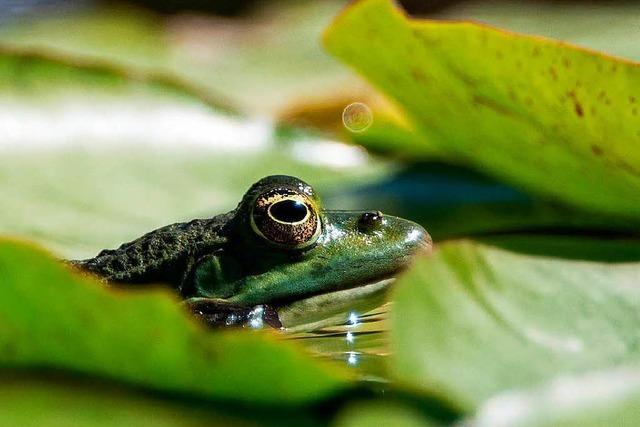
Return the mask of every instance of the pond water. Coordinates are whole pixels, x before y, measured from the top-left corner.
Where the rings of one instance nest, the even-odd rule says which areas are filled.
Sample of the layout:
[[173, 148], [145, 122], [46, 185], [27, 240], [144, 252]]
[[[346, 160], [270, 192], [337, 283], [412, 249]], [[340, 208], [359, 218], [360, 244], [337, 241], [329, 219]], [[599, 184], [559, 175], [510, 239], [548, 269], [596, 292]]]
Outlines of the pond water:
[[[357, 371], [358, 375], [362, 380], [377, 381], [384, 381], [386, 377], [385, 366], [385, 359], [390, 353], [388, 337], [388, 314], [391, 306], [390, 302], [380, 301], [380, 296], [368, 297], [369, 301], [360, 301], [352, 309], [348, 309], [327, 319], [327, 321], [312, 329], [298, 328], [303, 330], [286, 332], [287, 338], [298, 342], [315, 355], [337, 361]], [[365, 307], [368, 302], [370, 307]]]

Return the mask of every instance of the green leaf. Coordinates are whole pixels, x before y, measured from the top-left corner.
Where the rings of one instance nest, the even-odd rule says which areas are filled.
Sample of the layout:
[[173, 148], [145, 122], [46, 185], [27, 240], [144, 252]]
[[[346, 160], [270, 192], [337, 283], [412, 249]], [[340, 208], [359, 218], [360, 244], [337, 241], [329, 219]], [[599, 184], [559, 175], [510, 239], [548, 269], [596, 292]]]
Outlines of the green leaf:
[[284, 413], [291, 425], [315, 425], [311, 417], [303, 415], [298, 411], [283, 407], [279, 407], [268, 410], [255, 404], [250, 412], [237, 405], [228, 403], [223, 404], [195, 399], [188, 400], [156, 393], [148, 393], [107, 382], [90, 379], [67, 378], [46, 376], [8, 375], [4, 373], [0, 379], [0, 424], [8, 426], [85, 427], [147, 426], [151, 425], [163, 427], [184, 426], [229, 426], [282, 425], [282, 417]]
[[339, 414], [333, 423], [334, 427], [365, 427], [377, 425], [404, 427], [425, 427], [439, 425], [426, 419], [421, 413], [409, 407], [397, 403], [383, 402], [370, 402], [366, 403], [359, 403], [353, 404]]
[[416, 133], [413, 142], [408, 141], [399, 152], [406, 157], [429, 158], [436, 149], [447, 159], [465, 163], [534, 191], [592, 210], [636, 218], [640, 215], [640, 206], [635, 202], [640, 184], [640, 65], [571, 46], [561, 42], [507, 32], [468, 22], [445, 22], [412, 20], [408, 18], [388, 0], [363, 0], [346, 9], [334, 22], [325, 35], [325, 45], [330, 52], [359, 71], [387, 95], [402, 106]]
[[41, 251], [22, 243], [3, 240], [0, 246], [0, 366], [15, 368], [49, 368], [62, 369], [119, 380], [146, 387], [204, 397], [259, 402], [300, 402], [327, 396], [348, 386], [350, 376], [343, 370], [304, 354], [300, 348], [264, 333], [212, 333], [191, 320], [167, 290], [130, 292], [106, 290], [99, 282], [73, 274]]
[[482, 406], [478, 414], [464, 424], [473, 427], [543, 427], [593, 427], [619, 425], [637, 425], [640, 421], [640, 372], [636, 364], [634, 367], [625, 367], [599, 372], [592, 372], [576, 376], [563, 376], [535, 388], [508, 392], [495, 396]]
[[469, 242], [459, 242], [442, 245], [430, 259], [423, 259], [397, 283], [391, 322], [393, 358], [391, 370], [399, 381], [450, 402], [463, 410], [474, 409], [491, 396], [509, 389], [530, 387], [550, 380], [561, 374], [573, 374], [609, 368], [640, 360], [640, 333], [637, 326], [640, 321], [640, 263], [602, 263], [524, 256]]
[[640, 241], [636, 238], [628, 238], [609, 236], [605, 236], [598, 238], [582, 236], [540, 235], [525, 233], [514, 235], [481, 237], [477, 239], [483, 243], [511, 251], [525, 254], [579, 260], [585, 260], [607, 262], [619, 262], [640, 261]]
[[246, 111], [252, 111], [273, 117], [277, 110], [286, 107], [295, 99], [342, 89], [353, 82], [344, 68], [323, 51], [317, 41], [322, 30], [343, 5], [342, 0], [327, 0], [320, 2], [293, 3], [289, 2], [256, 5], [248, 19], [229, 19], [222, 22], [211, 17], [195, 15], [155, 15], [143, 9], [137, 9], [128, 4], [123, 7], [114, 4], [94, 5], [67, 13], [56, 13], [31, 19], [25, 17], [0, 27], [0, 42], [87, 58], [111, 61], [138, 70], [152, 70], [168, 72], [223, 96]]
[[[169, 73], [150, 71], [142, 71], [120, 66], [109, 62], [65, 55], [41, 49], [0, 44], [0, 91], [3, 95], [3, 104], [28, 97], [40, 97], [39, 102], [50, 101], [53, 96], [66, 96], [68, 102], [75, 98], [81, 97], [85, 98], [101, 96], [103, 101], [107, 94], [112, 99], [115, 95], [121, 100], [126, 96], [129, 101], [145, 99], [157, 100], [161, 98], [204, 105], [222, 111], [230, 112], [232, 109], [227, 102], [200, 87], [187, 82]], [[72, 93], [74, 98], [68, 99]]]

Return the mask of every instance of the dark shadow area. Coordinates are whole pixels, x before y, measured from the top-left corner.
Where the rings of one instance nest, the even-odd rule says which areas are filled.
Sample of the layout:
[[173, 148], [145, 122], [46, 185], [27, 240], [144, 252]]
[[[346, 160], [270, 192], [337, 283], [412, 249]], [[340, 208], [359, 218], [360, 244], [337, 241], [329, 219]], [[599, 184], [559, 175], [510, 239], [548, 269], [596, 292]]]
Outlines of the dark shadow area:
[[[346, 405], [355, 402], [382, 402], [408, 405], [423, 414], [425, 418], [449, 424], [461, 416], [456, 409], [432, 397], [416, 396], [408, 392], [391, 388], [385, 383], [361, 383], [357, 386], [315, 403], [307, 405], [276, 405], [201, 398], [193, 395], [158, 391], [103, 378], [92, 378], [76, 373], [61, 370], [32, 368], [22, 369], [0, 370], [0, 395], [9, 398], [13, 395], [23, 398], [32, 394], [35, 407], [42, 404], [42, 396], [47, 395], [46, 402], [54, 408], [57, 419], [81, 420], [83, 415], [95, 416], [96, 402], [100, 404], [108, 403], [112, 410], [103, 415], [109, 418], [129, 415], [131, 402], [141, 407], [142, 412], [154, 417], [162, 416], [162, 411], [180, 419], [181, 414], [194, 419], [210, 420], [203, 424], [220, 425], [227, 423], [272, 426], [327, 426]], [[45, 411], [42, 416], [51, 416], [50, 412]]]
[[[556, 253], [555, 247], [568, 249], [569, 242], [593, 239], [604, 244], [604, 238], [613, 239], [625, 248], [640, 237], [640, 224], [636, 221], [587, 212], [546, 199], [530, 195], [520, 190], [464, 168], [437, 163], [423, 163], [409, 166], [390, 178], [372, 184], [353, 187], [327, 194], [323, 199], [327, 208], [363, 210], [379, 209], [386, 214], [403, 217], [418, 222], [428, 230], [436, 242], [462, 237], [483, 238], [498, 242], [500, 236], [504, 236], [501, 243], [525, 251], [527, 239], [538, 238], [538, 245], [531, 248], [532, 253]], [[596, 257], [597, 248], [589, 249], [584, 248], [571, 258]], [[629, 249], [620, 255], [623, 260], [636, 259], [636, 249]]]
[[550, 235], [522, 234], [518, 235], [509, 235], [481, 237], [477, 240], [483, 243], [511, 251], [524, 254], [559, 258], [575, 260], [582, 260], [617, 263], [622, 262], [635, 262], [640, 261], [640, 238], [622, 237], [613, 237]]

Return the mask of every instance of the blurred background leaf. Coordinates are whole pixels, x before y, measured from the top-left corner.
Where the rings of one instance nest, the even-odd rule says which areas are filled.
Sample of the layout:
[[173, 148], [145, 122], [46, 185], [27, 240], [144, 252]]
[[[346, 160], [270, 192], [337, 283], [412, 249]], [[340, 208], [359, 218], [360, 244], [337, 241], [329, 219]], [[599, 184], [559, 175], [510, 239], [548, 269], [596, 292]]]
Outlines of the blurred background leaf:
[[[47, 375], [30, 376], [3, 373], [0, 388], [0, 422], [4, 425], [19, 426], [82, 427], [133, 426], [147, 426], [151, 424], [159, 426], [247, 426], [284, 425], [281, 416], [283, 408], [278, 408], [278, 412], [254, 406], [250, 412], [240, 405], [228, 403], [224, 405], [193, 399], [181, 399], [174, 396], [163, 396], [95, 379], [86, 379]], [[290, 425], [322, 425], [317, 419], [299, 410], [288, 409], [287, 414]]]
[[635, 41], [640, 34], [640, 17], [637, 11], [637, 3], [633, 1], [519, 1], [502, 0], [481, 1], [459, 1], [456, 6], [442, 11], [431, 16], [441, 19], [469, 19], [524, 33], [554, 38], [636, 61], [640, 60], [640, 46]]
[[[640, 275], [639, 263], [596, 263], [519, 255], [470, 242], [452, 242], [442, 246], [431, 258], [422, 260], [397, 285], [394, 296], [395, 306], [391, 313], [392, 371], [398, 381], [455, 404], [461, 409], [472, 411], [493, 395], [509, 390], [539, 385], [561, 374], [574, 374], [617, 367], [638, 361], [638, 306], [640, 289], [636, 286]], [[579, 245], [598, 245], [598, 242], [582, 241]]]
[[105, 59], [135, 68], [169, 72], [221, 94], [246, 111], [270, 116], [296, 97], [339, 88], [354, 80], [350, 74], [322, 50], [319, 44], [319, 34], [346, 2], [330, 0], [321, 2], [269, 2], [245, 16], [233, 18], [185, 13], [174, 15], [159, 15], [140, 7], [109, 4], [49, 15], [46, 19], [39, 16], [29, 21], [24, 18], [0, 28], [0, 40], [14, 45], [46, 48], [82, 57]]
[[325, 397], [348, 387], [351, 376], [344, 368], [314, 359], [290, 342], [284, 342], [277, 336], [258, 332], [237, 334], [232, 331], [213, 333], [195, 322], [167, 289], [128, 292], [109, 290], [93, 279], [78, 276], [44, 253], [25, 244], [5, 240], [0, 243], [0, 269], [2, 280], [0, 292], [0, 365], [5, 368], [52, 368], [123, 381], [138, 386], [206, 398], [261, 403], [299, 403]]
[[477, 415], [464, 425], [476, 427], [497, 427], [502, 426], [517, 427], [558, 426], [565, 427], [619, 425], [623, 424], [634, 425], [638, 423], [638, 408], [640, 404], [639, 368], [635, 365], [577, 375], [564, 375], [534, 388], [507, 392], [494, 397], [484, 404]]
[[427, 419], [420, 413], [413, 408], [388, 402], [383, 404], [377, 403], [356, 403], [347, 408], [341, 413], [337, 417], [333, 425], [336, 427], [363, 427], [375, 425], [385, 425], [403, 427], [422, 427], [444, 425], [437, 422], [432, 422]]

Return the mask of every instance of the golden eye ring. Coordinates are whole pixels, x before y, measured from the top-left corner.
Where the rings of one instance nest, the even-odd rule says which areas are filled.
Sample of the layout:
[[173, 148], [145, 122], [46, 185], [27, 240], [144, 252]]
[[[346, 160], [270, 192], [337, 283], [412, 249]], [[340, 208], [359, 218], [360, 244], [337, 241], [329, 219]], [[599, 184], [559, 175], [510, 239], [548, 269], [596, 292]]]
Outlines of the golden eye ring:
[[312, 200], [307, 196], [289, 189], [275, 189], [258, 196], [251, 212], [251, 225], [255, 233], [273, 245], [284, 248], [295, 249], [307, 248], [315, 243], [321, 231], [321, 224], [319, 215], [316, 207]]

